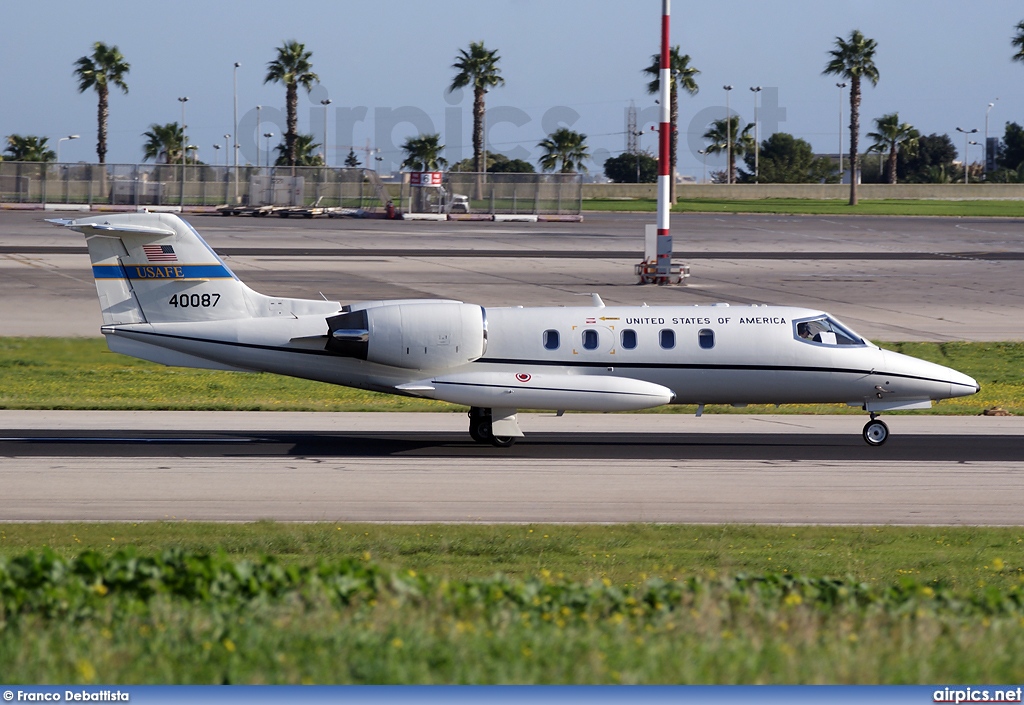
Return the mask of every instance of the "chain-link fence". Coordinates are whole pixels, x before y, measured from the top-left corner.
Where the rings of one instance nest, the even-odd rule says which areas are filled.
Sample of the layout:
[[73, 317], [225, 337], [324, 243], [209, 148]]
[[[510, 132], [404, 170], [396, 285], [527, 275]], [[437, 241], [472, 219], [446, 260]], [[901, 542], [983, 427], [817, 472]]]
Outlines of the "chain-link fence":
[[496, 173], [449, 172], [445, 174], [440, 186], [413, 186], [408, 178], [403, 178], [401, 194], [401, 208], [409, 213], [544, 215], [579, 215], [582, 210], [582, 176], [578, 174]]
[[70, 204], [144, 206], [215, 206], [225, 204], [260, 206], [264, 205], [337, 207], [369, 210], [383, 206], [390, 198], [374, 171], [359, 168], [279, 167], [224, 166], [165, 164], [68, 164], [2, 161], [0, 165], [0, 202], [30, 204]]

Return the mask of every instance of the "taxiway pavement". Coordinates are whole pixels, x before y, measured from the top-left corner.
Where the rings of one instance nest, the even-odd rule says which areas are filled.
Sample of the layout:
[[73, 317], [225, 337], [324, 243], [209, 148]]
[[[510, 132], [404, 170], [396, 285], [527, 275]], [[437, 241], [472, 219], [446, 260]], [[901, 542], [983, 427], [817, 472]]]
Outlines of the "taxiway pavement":
[[524, 414], [521, 421], [528, 438], [505, 450], [470, 442], [463, 414], [355, 414], [178, 412], [0, 412], [0, 521], [141, 521], [146, 520], [464, 522], [624, 522], [818, 524], [1022, 525], [1024, 514], [1024, 419], [1013, 417], [890, 416], [893, 437], [881, 448], [869, 448], [858, 435], [862, 420], [856, 416], [767, 416], [707, 415], [699, 419], [677, 415]]

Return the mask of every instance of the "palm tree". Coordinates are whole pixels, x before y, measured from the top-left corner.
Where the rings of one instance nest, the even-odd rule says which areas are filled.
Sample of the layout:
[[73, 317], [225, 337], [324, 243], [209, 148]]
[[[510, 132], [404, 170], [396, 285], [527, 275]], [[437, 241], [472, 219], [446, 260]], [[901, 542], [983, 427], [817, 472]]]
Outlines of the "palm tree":
[[10, 159], [17, 162], [49, 162], [54, 160], [56, 156], [53, 150], [48, 149], [46, 145], [48, 138], [31, 135], [24, 136], [13, 133], [6, 138], [7, 146], [5, 151]]
[[287, 130], [285, 136], [285, 143], [287, 147], [287, 158], [286, 165], [294, 166], [296, 162], [297, 116], [297, 89], [300, 84], [309, 92], [313, 83], [319, 81], [319, 77], [312, 71], [311, 52], [305, 50], [305, 45], [290, 39], [277, 48], [277, 58], [267, 64], [268, 71], [264, 83], [277, 82], [286, 85]]
[[474, 93], [473, 116], [473, 129], [474, 171], [484, 172], [482, 157], [484, 145], [483, 125], [485, 112], [484, 96], [490, 88], [504, 85], [505, 81], [501, 76], [497, 64], [500, 58], [496, 50], [486, 50], [483, 41], [470, 43], [469, 50], [461, 49], [452, 68], [458, 71], [448, 88], [449, 92], [472, 85]]
[[[671, 197], [675, 201], [675, 175], [677, 163], [678, 119], [678, 88], [684, 90], [691, 95], [696, 95], [700, 90], [694, 78], [700, 74], [699, 70], [689, 65], [690, 55], [681, 55], [679, 45], [670, 48], [669, 67], [673, 78], [670, 95], [670, 122], [671, 136], [670, 143]], [[657, 94], [660, 90], [660, 61], [661, 57], [660, 53], [652, 56], [652, 63], [642, 71], [654, 77], [648, 84], [648, 93]]]
[[143, 146], [144, 150], [143, 162], [152, 159], [158, 163], [168, 164], [181, 161], [183, 134], [182, 128], [176, 121], [162, 125], [151, 124], [150, 129], [141, 135], [147, 139]]
[[836, 36], [836, 48], [829, 52], [832, 57], [823, 72], [824, 75], [832, 74], [848, 80], [850, 84], [850, 108], [851, 124], [850, 152], [851, 180], [850, 205], [857, 205], [857, 178], [859, 163], [859, 112], [861, 100], [861, 78], [867, 78], [873, 86], [878, 84], [879, 72], [874, 63], [874, 56], [877, 46], [875, 40], [866, 38], [859, 30], [852, 30], [848, 41]]
[[125, 61], [117, 46], [109, 47], [101, 42], [95, 42], [93, 46], [94, 50], [92, 56], [83, 56], [76, 61], [74, 75], [78, 80], [78, 89], [80, 93], [94, 87], [98, 95], [98, 115], [97, 154], [99, 163], [104, 164], [107, 151], [107, 125], [109, 114], [109, 89], [111, 85], [118, 87], [127, 95], [129, 89], [124, 80], [130, 69], [129, 63]]
[[1011, 43], [1012, 46], [1018, 49], [1017, 53], [1012, 56], [1012, 60], [1024, 63], [1024, 19], [1016, 25], [1016, 35], [1012, 38]]
[[440, 135], [436, 134], [423, 135], [408, 138], [401, 148], [407, 155], [400, 167], [418, 171], [438, 171], [447, 165], [447, 160], [440, 156], [445, 146], [439, 143]]
[[567, 128], [560, 128], [536, 145], [546, 150], [539, 160], [543, 171], [554, 171], [561, 160], [561, 173], [574, 173], [578, 170], [588, 171], [583, 162], [590, 157], [586, 143], [587, 135], [573, 131]]
[[912, 153], [916, 150], [920, 133], [908, 123], [900, 123], [898, 113], [894, 112], [875, 119], [876, 131], [868, 133], [867, 137], [876, 141], [869, 149], [881, 152], [888, 150], [888, 158], [886, 167], [888, 184], [897, 184], [897, 154], [901, 147], [908, 153]]
[[[313, 142], [314, 137], [310, 134], [298, 134], [294, 142], [295, 154], [294, 166], [324, 166], [323, 156], [317, 152], [321, 144]], [[289, 166], [286, 142], [282, 142], [275, 148], [279, 155], [275, 162], [275, 166]]]
[[755, 141], [751, 133], [754, 128], [754, 123], [747, 124], [741, 131], [739, 125], [739, 115], [733, 115], [728, 118], [728, 122], [723, 118], [713, 121], [703, 137], [711, 142], [705, 150], [707, 154], [731, 153], [731, 161], [727, 166], [729, 173], [729, 183], [736, 183], [736, 167], [735, 160], [755, 151]]

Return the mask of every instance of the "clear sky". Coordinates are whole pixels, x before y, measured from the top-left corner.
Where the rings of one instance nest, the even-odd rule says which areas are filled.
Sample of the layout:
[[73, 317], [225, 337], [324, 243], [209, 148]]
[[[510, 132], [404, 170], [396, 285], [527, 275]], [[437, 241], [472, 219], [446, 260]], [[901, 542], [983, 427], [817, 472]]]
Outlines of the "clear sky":
[[[331, 0], [178, 0], [172, 3], [132, 1], [6, 0], [0, 7], [3, 28], [0, 43], [0, 137], [13, 133], [57, 137], [75, 133], [82, 139], [61, 143], [62, 161], [95, 161], [96, 94], [78, 94], [72, 66], [97, 40], [117, 45], [130, 63], [129, 94], [111, 93], [108, 162], [141, 162], [144, 131], [153, 123], [181, 121], [181, 96], [187, 96], [188, 141], [199, 145], [201, 160], [224, 163], [224, 135], [232, 132], [232, 72], [237, 60], [241, 161], [256, 162], [256, 105], [263, 105], [261, 132], [274, 132], [274, 147], [284, 129], [284, 87], [262, 82], [276, 46], [291, 38], [305, 43], [322, 83], [299, 101], [299, 129], [323, 140], [324, 110], [319, 101], [329, 98], [328, 127], [331, 164], [339, 164], [350, 145], [380, 147], [384, 171], [397, 168], [403, 139], [419, 132], [440, 132], [450, 162], [471, 155], [471, 94], [446, 95], [457, 50], [478, 39], [499, 52], [506, 85], [488, 94], [488, 149], [536, 161], [538, 141], [562, 124], [586, 133], [598, 173], [603, 160], [624, 150], [625, 110], [634, 99], [646, 129], [658, 119], [642, 70], [658, 50], [661, 0], [464, 0], [359, 2]], [[960, 150], [964, 143], [955, 127], [984, 131], [987, 103], [997, 103], [990, 113], [990, 136], [1001, 136], [1006, 120], [1024, 123], [1024, 64], [1011, 62], [1010, 37], [1024, 13], [1021, 0], [802, 0], [697, 2], [673, 0], [672, 37], [700, 71], [698, 96], [680, 96], [680, 172], [701, 177], [700, 138], [710, 120], [725, 114], [724, 84], [734, 85], [729, 104], [748, 122], [753, 119], [753, 85], [777, 89], [779, 112], [771, 109], [770, 91], [762, 92], [761, 138], [778, 129], [808, 140], [818, 152], [836, 152], [839, 145], [839, 94], [834, 77], [821, 75], [836, 36], [858, 29], [878, 42], [879, 85], [864, 88], [862, 132], [871, 130], [871, 119], [894, 110], [923, 133], [949, 133]], [[651, 134], [641, 137], [641, 147], [654, 151], [657, 142]]]

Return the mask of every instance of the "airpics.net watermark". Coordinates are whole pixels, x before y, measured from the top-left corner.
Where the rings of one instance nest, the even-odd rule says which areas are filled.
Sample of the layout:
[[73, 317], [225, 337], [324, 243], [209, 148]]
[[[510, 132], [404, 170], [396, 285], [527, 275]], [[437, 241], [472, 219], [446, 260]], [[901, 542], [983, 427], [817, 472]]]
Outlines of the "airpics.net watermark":
[[933, 702], [938, 703], [1021, 703], [1024, 692], [1024, 688], [1019, 687], [1013, 688], [1005, 688], [995, 689], [971, 687], [955, 688], [948, 687], [933, 691]]
[[[322, 140], [327, 119], [329, 149], [334, 154], [352, 149], [363, 165], [387, 173], [399, 168], [402, 158], [401, 139], [395, 135], [440, 134], [445, 157], [450, 165], [472, 156], [472, 94], [462, 90], [442, 93], [446, 105], [440, 118], [417, 106], [381, 107], [333, 105], [323, 106], [320, 101], [327, 100], [328, 92], [321, 84], [308, 93], [307, 117], [310, 133], [318, 145]], [[530, 160], [538, 154], [537, 143], [559, 128], [573, 128], [584, 117], [570, 106], [552, 106], [532, 113], [512, 105], [487, 106], [484, 123], [484, 143], [488, 152], [502, 154], [510, 159]], [[260, 137], [270, 132], [283, 136], [288, 126], [285, 108], [262, 106], [247, 111], [240, 117], [238, 127], [240, 162], [267, 164], [269, 143]], [[725, 118], [726, 105], [707, 106], [688, 117], [678, 148], [689, 152], [695, 161], [703, 159], [699, 154], [707, 145], [702, 136], [713, 121]], [[762, 88], [757, 113], [761, 140], [775, 133], [786, 119], [787, 109], [779, 105], [779, 88]], [[654, 133], [660, 119], [660, 106], [637, 107], [636, 125], [646, 136]], [[624, 151], [601, 148], [591, 149], [591, 162], [600, 167], [606, 159]], [[626, 136], [627, 107], [622, 107], [622, 130], [601, 137]], [[725, 166], [725, 155], [715, 155], [707, 160], [711, 166]], [[731, 107], [730, 114], [738, 116], [741, 127], [748, 123], [745, 113]], [[680, 112], [685, 115], [687, 95], [680, 99]], [[495, 131], [502, 137], [499, 141], [490, 141]], [[376, 164], [364, 164], [368, 155]], [[356, 139], [357, 131], [365, 137]], [[359, 142], [369, 142], [365, 148]]]

